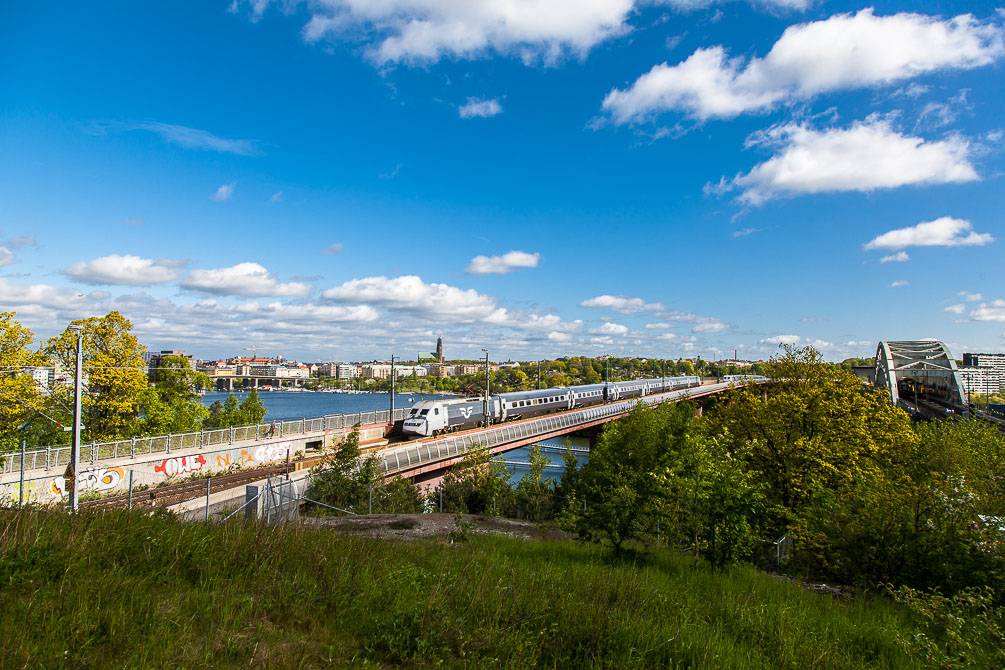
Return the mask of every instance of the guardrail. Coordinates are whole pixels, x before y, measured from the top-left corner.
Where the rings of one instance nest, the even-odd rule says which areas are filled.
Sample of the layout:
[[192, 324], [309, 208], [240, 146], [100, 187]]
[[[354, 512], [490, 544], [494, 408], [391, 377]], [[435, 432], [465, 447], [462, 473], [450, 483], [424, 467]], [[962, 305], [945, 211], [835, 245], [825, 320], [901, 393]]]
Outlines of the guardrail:
[[[592, 407], [559, 415], [539, 418], [512, 424], [504, 424], [472, 434], [449, 436], [422, 442], [417, 442], [405, 447], [383, 450], [375, 455], [382, 460], [385, 474], [392, 474], [466, 453], [473, 445], [482, 445], [491, 448], [519, 440], [591, 423], [597, 420], [629, 412], [639, 401], [652, 405], [668, 400], [677, 400], [689, 394], [694, 389], [687, 389]], [[716, 385], [716, 390], [722, 390], [730, 384]]]
[[[192, 432], [133, 438], [80, 445], [79, 462], [94, 464], [102, 461], [128, 457], [132, 458], [155, 453], [168, 453], [183, 449], [203, 448], [218, 445], [265, 438], [305, 435], [336, 429], [349, 428], [356, 424], [365, 425], [390, 423], [389, 410], [376, 410], [346, 414], [336, 414], [293, 420], [276, 421], [275, 434], [270, 434], [271, 423], [264, 423]], [[70, 448], [67, 444], [24, 452], [24, 470], [49, 469], [69, 464]], [[2, 473], [7, 474], [19, 471], [21, 467], [21, 453], [4, 454]], [[403, 420], [409, 408], [395, 408], [393, 421]]]

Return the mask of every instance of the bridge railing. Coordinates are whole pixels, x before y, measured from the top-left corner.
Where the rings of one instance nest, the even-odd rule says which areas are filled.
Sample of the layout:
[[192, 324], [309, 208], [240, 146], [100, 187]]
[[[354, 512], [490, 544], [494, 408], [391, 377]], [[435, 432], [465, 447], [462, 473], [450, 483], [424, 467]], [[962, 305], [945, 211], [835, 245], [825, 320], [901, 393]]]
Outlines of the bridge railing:
[[[132, 438], [85, 444], [80, 445], [79, 461], [83, 464], [91, 464], [128, 457], [132, 458], [157, 453], [169, 453], [185, 449], [197, 449], [245, 441], [309, 435], [337, 429], [350, 428], [355, 424], [366, 425], [390, 423], [389, 409], [342, 414], [332, 414], [316, 417], [277, 421], [273, 433], [271, 422], [189, 432]], [[67, 466], [70, 458], [70, 448], [67, 444], [26, 451], [24, 457], [24, 470], [48, 469]], [[3, 475], [21, 470], [21, 456], [19, 452], [4, 454]], [[409, 408], [395, 408], [393, 421], [403, 420]]]
[[380, 451], [377, 456], [382, 462], [383, 469], [386, 474], [392, 474], [464, 454], [477, 444], [492, 448], [527, 438], [531, 438], [567, 428], [571, 428], [629, 412], [639, 401], [652, 405], [668, 400], [677, 400], [688, 394], [688, 389], [581, 409], [577, 411], [510, 424], [503, 424], [471, 434], [448, 436], [433, 440], [412, 443], [408, 446]]

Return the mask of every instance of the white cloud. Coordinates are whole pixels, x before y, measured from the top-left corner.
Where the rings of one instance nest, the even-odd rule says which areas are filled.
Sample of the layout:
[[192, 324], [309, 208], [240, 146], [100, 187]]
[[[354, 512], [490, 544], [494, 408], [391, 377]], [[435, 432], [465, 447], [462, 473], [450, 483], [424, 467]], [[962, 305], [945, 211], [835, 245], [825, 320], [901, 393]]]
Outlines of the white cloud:
[[12, 263], [16, 260], [14, 253], [12, 251], [5, 247], [0, 246], [0, 267], [8, 265]]
[[799, 124], [780, 125], [754, 135], [747, 143], [777, 147], [778, 151], [775, 156], [728, 182], [724, 179], [710, 191], [725, 191], [741, 188], [740, 201], [759, 206], [773, 197], [813, 193], [852, 191], [869, 191], [915, 184], [938, 184], [973, 181], [979, 178], [968, 159], [969, 143], [960, 138], [929, 142], [919, 137], [903, 135], [892, 129], [889, 120], [871, 117], [863, 122], [856, 122], [849, 128], [818, 131]]
[[230, 184], [221, 185], [211, 197], [212, 200], [219, 202], [225, 201], [230, 198], [233, 193], [236, 184], [232, 183]]
[[322, 249], [320, 253], [326, 255], [334, 255], [339, 253], [344, 250], [344, 245], [340, 242], [336, 242]]
[[558, 342], [567, 342], [571, 340], [572, 336], [567, 333], [553, 331], [553, 332], [548, 333], [547, 338], [549, 341]]
[[63, 273], [85, 283], [139, 286], [149, 286], [174, 280], [179, 276], [181, 270], [188, 261], [181, 259], [162, 259], [152, 260], [129, 254], [124, 255], [113, 254], [88, 261], [80, 261], [64, 269]]
[[[775, 9], [797, 10], [801, 11], [810, 7], [817, 0], [748, 0], [750, 4], [755, 6], [762, 5], [768, 8]], [[722, 4], [728, 0], [659, 0], [658, 4], [666, 5], [670, 6], [679, 11], [690, 11], [706, 8], [716, 4]]]
[[482, 320], [486, 323], [521, 330], [540, 331], [574, 332], [580, 330], [583, 324], [582, 320], [564, 321], [558, 315], [552, 314], [539, 315], [535, 314], [512, 313], [505, 308], [497, 308]]
[[818, 339], [806, 338], [796, 335], [786, 334], [768, 337], [759, 341], [763, 344], [788, 345], [801, 347], [810, 346], [816, 349], [828, 349], [834, 346], [832, 343]]
[[665, 63], [655, 66], [625, 90], [613, 89], [603, 101], [603, 108], [619, 124], [640, 120], [665, 111], [679, 111], [697, 119], [732, 117], [743, 113], [769, 110], [778, 104], [808, 99], [823, 93], [889, 84], [940, 70], [973, 68], [987, 65], [1005, 54], [1001, 28], [992, 22], [982, 23], [969, 14], [946, 20], [912, 13], [877, 17], [869, 7], [854, 14], [837, 14], [827, 19], [788, 27], [764, 58], [731, 58], [723, 46], [702, 47], [682, 62], [672, 66]]
[[671, 329], [675, 327], [671, 324], [663, 322], [659, 322], [655, 323], [651, 323], [645, 324], [644, 328], [649, 330], [658, 329]]
[[719, 321], [705, 321], [707, 322], [699, 323], [692, 328], [692, 332], [697, 333], [710, 334], [719, 333], [727, 330], [731, 327], [727, 323]]
[[487, 274], [505, 274], [521, 268], [534, 268], [538, 266], [541, 257], [541, 253], [530, 253], [514, 250], [501, 255], [489, 257], [480, 255], [472, 259], [464, 271], [470, 274], [482, 275]]
[[590, 333], [598, 335], [626, 335], [629, 331], [628, 327], [624, 326], [624, 325], [611, 322], [607, 322], [597, 328], [589, 330]]
[[207, 131], [183, 126], [155, 122], [123, 124], [125, 128], [133, 130], [143, 130], [155, 133], [165, 141], [188, 149], [213, 151], [248, 156], [260, 153], [256, 141], [243, 139], [228, 139], [217, 136]]
[[970, 294], [965, 291], [960, 291], [957, 295], [963, 297], [966, 302], [974, 302], [983, 300], [983, 297], [981, 293]]
[[[367, 56], [377, 64], [435, 62], [443, 58], [476, 58], [492, 52], [517, 55], [527, 62], [538, 60], [552, 63], [569, 54], [581, 56], [598, 43], [627, 31], [626, 19], [634, 4], [634, 0], [519, 0], [511, 2], [488, 0], [311, 0], [307, 4], [311, 17], [302, 33], [308, 43], [326, 39], [367, 43]], [[271, 3], [287, 8], [291, 0], [273, 3], [268, 0], [245, 0], [241, 4], [251, 6], [253, 17], [259, 17]]]
[[964, 304], [960, 303], [960, 304], [951, 305], [944, 308], [944, 311], [955, 314], [961, 314], [965, 312], [966, 308]]
[[661, 311], [667, 309], [663, 303], [647, 303], [641, 298], [618, 295], [614, 296], [604, 294], [581, 302], [579, 306], [589, 308], [606, 308], [624, 314], [633, 314], [645, 311]]
[[295, 297], [306, 297], [311, 292], [308, 284], [296, 282], [282, 283], [263, 266], [252, 262], [244, 262], [231, 267], [203, 270], [194, 270], [182, 280], [181, 285], [186, 288], [219, 295]]
[[458, 108], [458, 112], [460, 117], [465, 119], [477, 117], [491, 117], [502, 113], [503, 109], [497, 99], [483, 100], [469, 97], [467, 103]]
[[746, 236], [760, 231], [760, 229], [754, 228], [745, 228], [745, 229], [734, 231], [730, 233], [730, 236], [736, 238]]
[[325, 299], [342, 302], [382, 305], [439, 319], [451, 319], [461, 321], [482, 320], [492, 315], [497, 308], [495, 299], [471, 289], [465, 290], [439, 283], [426, 283], [418, 276], [410, 275], [393, 278], [380, 276], [349, 280], [341, 285], [324, 291], [323, 295]]
[[876, 237], [865, 245], [865, 249], [893, 249], [914, 246], [982, 246], [994, 241], [993, 237], [986, 233], [981, 234], [974, 232], [970, 221], [945, 216], [932, 221], [919, 223], [919, 225], [892, 230]]
[[274, 204], [280, 202], [282, 198], [283, 193], [284, 192], [280, 190], [275, 193], [270, 197], [269, 202], [270, 204]]
[[907, 280], [895, 280], [890, 284], [890, 288], [897, 288], [907, 286], [910, 284]]
[[970, 320], [976, 321], [999, 322], [1005, 322], [1005, 300], [995, 300], [990, 305], [983, 303], [969, 314]]
[[909, 255], [904, 251], [898, 251], [897, 253], [885, 256], [880, 259], [880, 263], [883, 264], [890, 262], [904, 262], [909, 261]]

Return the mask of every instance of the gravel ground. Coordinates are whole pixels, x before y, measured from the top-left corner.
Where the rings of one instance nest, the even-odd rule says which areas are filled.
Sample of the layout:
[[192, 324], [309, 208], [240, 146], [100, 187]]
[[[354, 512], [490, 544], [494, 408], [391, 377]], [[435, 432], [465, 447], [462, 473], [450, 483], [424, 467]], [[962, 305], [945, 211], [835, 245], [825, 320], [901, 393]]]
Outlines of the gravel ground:
[[[370, 515], [302, 518], [300, 523], [310, 526], [332, 528], [343, 533], [379, 538], [411, 539], [439, 537], [447, 538], [456, 527], [454, 514], [428, 514]], [[463, 523], [471, 523], [469, 532], [473, 534], [494, 534], [527, 539], [571, 539], [572, 536], [554, 528], [541, 528], [532, 523], [480, 515], [463, 515]]]

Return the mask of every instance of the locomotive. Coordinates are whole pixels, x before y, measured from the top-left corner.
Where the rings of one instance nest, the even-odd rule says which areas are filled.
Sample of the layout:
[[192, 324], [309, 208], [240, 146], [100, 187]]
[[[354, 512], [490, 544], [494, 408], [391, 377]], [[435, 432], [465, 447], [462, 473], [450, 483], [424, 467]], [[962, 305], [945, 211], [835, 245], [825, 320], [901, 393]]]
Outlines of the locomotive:
[[[488, 412], [491, 424], [540, 416], [551, 413], [637, 397], [695, 387], [701, 384], [698, 376], [660, 378], [511, 392], [489, 395]], [[485, 413], [486, 403], [483, 397], [426, 400], [416, 403], [410, 410], [403, 423], [402, 430], [411, 439], [430, 436], [487, 425]]]

